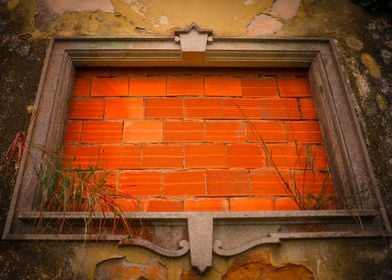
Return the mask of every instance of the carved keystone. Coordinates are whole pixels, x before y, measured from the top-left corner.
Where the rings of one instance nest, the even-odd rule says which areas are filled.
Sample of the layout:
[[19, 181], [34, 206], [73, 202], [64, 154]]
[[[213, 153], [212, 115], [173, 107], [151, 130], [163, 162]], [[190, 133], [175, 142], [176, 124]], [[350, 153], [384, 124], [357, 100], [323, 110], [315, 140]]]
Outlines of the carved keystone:
[[192, 57], [196, 57], [200, 58], [201, 55], [204, 59], [204, 54], [206, 50], [207, 42], [212, 42], [212, 30], [205, 29], [201, 29], [196, 23], [191, 23], [187, 28], [175, 31], [175, 41], [180, 43], [183, 59], [188, 60], [192, 60]]
[[211, 215], [199, 214], [188, 216], [188, 228], [190, 247], [190, 252], [191, 262], [192, 266], [197, 268], [200, 273], [204, 272], [206, 268], [210, 267], [212, 264], [213, 226], [213, 218]]

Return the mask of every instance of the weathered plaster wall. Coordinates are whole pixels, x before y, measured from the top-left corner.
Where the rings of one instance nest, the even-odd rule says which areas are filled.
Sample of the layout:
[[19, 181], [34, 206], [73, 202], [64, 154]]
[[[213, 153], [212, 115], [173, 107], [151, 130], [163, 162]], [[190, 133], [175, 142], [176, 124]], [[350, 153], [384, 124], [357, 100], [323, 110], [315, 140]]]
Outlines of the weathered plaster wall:
[[[0, 171], [0, 232], [3, 228], [15, 178], [14, 162], [5, 158], [6, 152], [18, 130], [26, 128], [30, 115], [28, 108], [34, 100], [48, 39], [52, 36], [116, 35], [172, 35], [174, 29], [186, 27], [190, 22], [196, 22], [203, 28], [213, 29], [215, 36], [279, 36], [330, 37], [336, 40], [341, 56], [341, 62], [348, 82], [352, 88], [357, 102], [356, 111], [361, 121], [381, 192], [388, 210], [392, 214], [392, 142], [392, 44], [391, 17], [386, 15], [373, 15], [347, 0], [200, 0], [196, 1], [164, 0], [69, 0], [65, 1], [43, 0], [0, 0], [0, 146], [1, 156]], [[108, 279], [126, 274], [128, 279], [201, 279], [190, 270], [188, 256], [178, 259], [163, 258], [146, 250], [137, 248], [118, 248], [116, 244], [102, 243], [88, 243], [10, 242], [0, 241], [0, 279], [84, 279], [89, 278]], [[390, 245], [383, 240], [320, 240], [316, 241], [287, 241], [276, 247], [260, 247], [234, 258], [214, 258], [213, 268], [203, 275], [202, 279], [241, 279], [287, 279], [288, 273], [292, 279], [377, 279], [392, 279], [392, 255]], [[109, 259], [125, 257], [126, 259]]]

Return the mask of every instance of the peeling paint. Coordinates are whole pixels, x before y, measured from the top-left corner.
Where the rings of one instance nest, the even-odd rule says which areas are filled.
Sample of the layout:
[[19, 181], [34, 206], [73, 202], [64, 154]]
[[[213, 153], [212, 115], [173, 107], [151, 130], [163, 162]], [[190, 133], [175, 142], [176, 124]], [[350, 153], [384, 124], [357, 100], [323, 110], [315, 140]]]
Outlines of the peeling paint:
[[[40, 2], [33, 0], [25, 0], [22, 5], [17, 0], [13, 0], [6, 6], [14, 11], [15, 21], [21, 22], [22, 18], [24, 23], [20, 23], [20, 34], [30, 33], [34, 39], [43, 39], [54, 35], [67, 36], [94, 35], [134, 35], [140, 33], [147, 33], [165, 35], [171, 35], [174, 29], [182, 28], [192, 22], [197, 22], [201, 27], [208, 23], [208, 28], [213, 29], [215, 35], [228, 36], [235, 36], [239, 34], [246, 34], [246, 27], [257, 14], [269, 12], [272, 5], [272, 0], [255, 1], [252, 5], [245, 6], [242, 1], [231, 1], [227, 4], [221, 0], [214, 1], [206, 0], [193, 1], [145, 0], [102, 0], [101, 5], [111, 3], [111, 7], [95, 9], [99, 5], [92, 1], [83, 2], [74, 7], [68, 7], [64, 4], [58, 5], [48, 0]], [[83, 3], [86, 10], [78, 12], [76, 10], [81, 9]]]
[[381, 72], [379, 64], [376, 61], [372, 56], [366, 53], [363, 53], [361, 56], [361, 61], [365, 66], [371, 75], [376, 78], [381, 78]]
[[63, 1], [43, 0], [42, 2], [52, 13], [61, 14], [65, 12], [76, 12], [89, 11], [93, 12], [99, 9], [105, 12], [114, 13], [114, 7], [111, 2], [111, 0], [96, 0], [92, 1], [88, 0], [71, 0]]
[[296, 16], [297, 13], [300, 5], [301, 4], [301, 0], [276, 0], [272, 7], [271, 12], [272, 15], [276, 15], [285, 21], [286, 21]]
[[98, 264], [94, 275], [94, 279], [98, 280], [113, 279], [131, 279], [128, 277], [132, 277], [132, 279], [145, 279], [168, 280], [168, 271], [166, 267], [160, 262], [154, 262], [144, 265], [127, 261], [125, 257], [119, 258], [105, 260]]
[[381, 112], [385, 112], [384, 111], [388, 110], [389, 106], [388, 102], [384, 95], [382, 94], [377, 94], [376, 97], [376, 102]]
[[140, 2], [136, 0], [122, 0], [122, 1], [130, 6], [133, 11], [139, 15], [143, 16], [145, 15], [147, 11], [147, 7]]
[[169, 22], [168, 17], [164, 16], [161, 16], [159, 20], [160, 22], [160, 24], [165, 25], [167, 25]]
[[354, 37], [348, 37], [345, 41], [348, 47], [349, 47], [354, 50], [359, 51], [363, 48], [363, 42], [358, 39]]
[[368, 81], [366, 77], [365, 79], [359, 72], [355, 71], [353, 71], [352, 75], [354, 76], [355, 80], [356, 87], [358, 90], [360, 96], [363, 97], [367, 97], [370, 93], [370, 86]]
[[246, 6], [249, 6], [255, 4], [255, 0], [245, 0], [243, 4]]
[[271, 35], [277, 32], [281, 29], [283, 24], [279, 21], [269, 15], [261, 14], [257, 16], [256, 16], [248, 26], [247, 29], [247, 34], [251, 36], [256, 36]]

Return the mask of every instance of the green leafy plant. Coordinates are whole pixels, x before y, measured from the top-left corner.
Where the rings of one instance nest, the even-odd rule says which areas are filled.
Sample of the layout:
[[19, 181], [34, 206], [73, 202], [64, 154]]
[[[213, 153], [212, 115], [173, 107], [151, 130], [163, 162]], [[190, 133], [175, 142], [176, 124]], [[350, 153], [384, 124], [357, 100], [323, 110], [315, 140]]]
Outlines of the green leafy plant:
[[[136, 199], [120, 191], [114, 186], [107, 182], [107, 178], [111, 172], [104, 170], [100, 170], [95, 166], [89, 166], [86, 168], [72, 168], [70, 164], [65, 163], [61, 153], [43, 151], [43, 155], [36, 169], [39, 184], [42, 189], [42, 194], [40, 208], [43, 213], [48, 212], [82, 212], [86, 213], [84, 220], [84, 234], [99, 233], [104, 229], [106, 213], [113, 213], [112, 233], [114, 232], [119, 224], [129, 233], [130, 227], [122, 207], [118, 202], [119, 199], [125, 199], [134, 204]], [[60, 224], [59, 231], [62, 231], [65, 219], [63, 219]], [[103, 219], [96, 219], [98, 213], [102, 213]]]

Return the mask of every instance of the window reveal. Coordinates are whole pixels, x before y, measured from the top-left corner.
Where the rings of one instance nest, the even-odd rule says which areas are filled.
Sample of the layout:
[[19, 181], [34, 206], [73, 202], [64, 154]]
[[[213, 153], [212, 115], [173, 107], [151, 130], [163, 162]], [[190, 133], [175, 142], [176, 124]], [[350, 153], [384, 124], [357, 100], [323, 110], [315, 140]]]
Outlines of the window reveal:
[[128, 201], [121, 199], [121, 205], [132, 211], [242, 211], [336, 209], [336, 203], [316, 113], [305, 70], [296, 69], [290, 70], [277, 69], [268, 71], [261, 69], [226, 70], [222, 72], [210, 70], [184, 69], [111, 69], [105, 68], [92, 71], [82, 68], [77, 70], [74, 91], [64, 141], [64, 163], [82, 170], [92, 166], [110, 173], [107, 179], [116, 188], [132, 197]]

